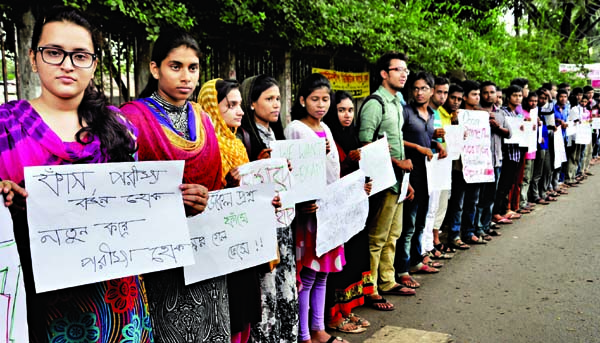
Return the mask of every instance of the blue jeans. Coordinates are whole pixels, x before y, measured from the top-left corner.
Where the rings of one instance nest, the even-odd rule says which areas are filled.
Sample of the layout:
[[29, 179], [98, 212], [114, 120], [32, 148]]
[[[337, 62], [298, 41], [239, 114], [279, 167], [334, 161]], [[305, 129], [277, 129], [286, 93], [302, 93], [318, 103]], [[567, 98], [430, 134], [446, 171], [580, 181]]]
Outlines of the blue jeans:
[[411, 185], [415, 192], [415, 198], [411, 201], [404, 201], [403, 218], [403, 226], [401, 235], [397, 242], [396, 247], [395, 268], [397, 275], [402, 275], [406, 274], [411, 266], [415, 266], [422, 262], [421, 239], [425, 225], [426, 218], [429, 204], [429, 198], [426, 181], [418, 180], [414, 183], [411, 177]]
[[462, 236], [466, 239], [470, 238], [476, 233], [475, 220], [476, 209], [479, 199], [481, 183], [466, 183], [464, 179], [462, 171], [453, 170], [451, 196], [449, 202], [447, 216], [450, 228], [449, 239], [454, 240], [461, 237], [461, 228], [463, 234]]
[[496, 192], [500, 175], [501, 167], [494, 167], [495, 182], [483, 183], [480, 190], [478, 204], [474, 222], [476, 226], [476, 234], [480, 235], [484, 233], [489, 233]]

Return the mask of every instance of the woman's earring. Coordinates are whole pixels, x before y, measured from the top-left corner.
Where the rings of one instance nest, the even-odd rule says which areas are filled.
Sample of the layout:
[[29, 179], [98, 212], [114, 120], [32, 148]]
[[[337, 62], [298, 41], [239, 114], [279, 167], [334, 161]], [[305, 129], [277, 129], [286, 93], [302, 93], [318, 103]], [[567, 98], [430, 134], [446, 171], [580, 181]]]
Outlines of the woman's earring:
[[249, 108], [253, 111], [254, 111], [254, 107], [252, 106]]

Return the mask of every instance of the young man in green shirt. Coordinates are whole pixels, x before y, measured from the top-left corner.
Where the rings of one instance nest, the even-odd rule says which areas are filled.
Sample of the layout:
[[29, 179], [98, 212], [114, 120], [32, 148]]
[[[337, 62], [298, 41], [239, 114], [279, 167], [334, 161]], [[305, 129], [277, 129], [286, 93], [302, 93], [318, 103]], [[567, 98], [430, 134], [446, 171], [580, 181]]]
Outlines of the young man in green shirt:
[[[370, 203], [370, 214], [367, 226], [369, 233], [370, 267], [374, 285], [374, 291], [372, 295], [365, 298], [366, 302], [376, 309], [384, 311], [394, 310], [393, 304], [389, 303], [379, 294], [404, 295], [414, 295], [416, 291], [400, 286], [395, 279], [394, 259], [396, 252], [396, 240], [400, 237], [402, 230], [402, 223], [403, 203], [398, 203], [400, 190], [399, 186], [402, 180], [403, 171], [408, 172], [412, 171], [412, 162], [405, 158], [402, 132], [403, 120], [402, 95], [400, 91], [404, 86], [410, 72], [407, 68], [407, 58], [405, 54], [394, 52], [388, 52], [380, 57], [377, 63], [381, 84], [378, 90], [373, 93], [382, 101], [373, 99], [366, 102], [362, 107], [358, 117], [359, 129], [359, 140], [364, 145], [371, 143], [385, 133], [390, 146], [390, 152], [393, 166], [397, 172], [397, 183], [388, 189], [372, 196]], [[406, 200], [412, 200], [414, 193], [410, 186]]]

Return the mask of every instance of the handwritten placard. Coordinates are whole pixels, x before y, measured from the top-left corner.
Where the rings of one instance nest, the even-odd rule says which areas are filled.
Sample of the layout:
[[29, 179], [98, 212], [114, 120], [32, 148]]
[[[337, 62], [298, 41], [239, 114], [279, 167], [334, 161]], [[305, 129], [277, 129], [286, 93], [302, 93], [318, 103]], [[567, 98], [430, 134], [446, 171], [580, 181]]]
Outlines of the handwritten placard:
[[25, 286], [24, 288], [23, 275], [20, 260], [13, 232], [13, 223], [8, 209], [0, 203], [0, 343], [23, 342], [29, 342], [28, 331]]
[[475, 183], [492, 182], [495, 180], [490, 146], [491, 138], [491, 132], [489, 122], [489, 113], [484, 111], [477, 111], [459, 110], [458, 114], [460, 125], [464, 127], [465, 133], [464, 147], [461, 155], [463, 166], [463, 175], [466, 183]]
[[434, 154], [431, 160], [426, 160], [426, 167], [428, 187], [428, 191], [430, 195], [434, 192], [437, 192], [443, 190], [451, 190], [452, 160], [447, 157], [439, 160], [439, 154]]
[[25, 183], [29, 193], [27, 214], [28, 218], [35, 285], [37, 293], [183, 266], [194, 263], [181, 192], [179, 188], [183, 175], [184, 161], [157, 161], [152, 162], [138, 162], [32, 167], [25, 168]]
[[562, 134], [562, 130], [558, 128], [558, 130], [554, 132], [554, 150], [555, 154], [554, 161], [554, 169], [557, 169], [561, 167], [562, 163], [566, 162], [567, 159], [564, 142], [564, 138]]
[[245, 186], [210, 192], [207, 206], [204, 212], [188, 219], [192, 243], [196, 264], [184, 268], [184, 275], [186, 285], [249, 268], [273, 260], [277, 258], [277, 237], [275, 217], [273, 215], [274, 209], [271, 203], [275, 193], [273, 184], [258, 184], [260, 185]]
[[292, 178], [288, 167], [287, 160], [282, 158], [272, 158], [254, 161], [238, 167], [238, 170], [241, 176], [241, 186], [246, 186], [260, 184], [273, 184], [282, 201], [282, 207], [278, 208], [275, 212], [276, 219], [278, 227], [290, 226], [295, 216], [295, 203], [289, 201], [288, 191], [292, 189]]
[[371, 196], [393, 186], [397, 183], [396, 177], [392, 165], [387, 137], [383, 137], [377, 141], [360, 148], [361, 154], [361, 158], [359, 162], [359, 167], [364, 173], [366, 175], [372, 178], [373, 182]]
[[600, 129], [600, 118], [592, 118], [592, 122], [591, 123], [592, 129]]
[[319, 257], [331, 250], [343, 244], [363, 229], [368, 215], [369, 207], [369, 203], [367, 195], [364, 189], [365, 179], [364, 171], [358, 170], [327, 186], [327, 190], [324, 197], [317, 201], [318, 208], [317, 213], [317, 222], [316, 253]]
[[[324, 190], [327, 185], [326, 174], [326, 143], [324, 139], [301, 139], [276, 141], [269, 143], [272, 149], [271, 156], [274, 158], [284, 158], [291, 161], [293, 167], [292, 172], [292, 188], [288, 193], [290, 197], [286, 199], [295, 202], [300, 202], [318, 199], [322, 196]], [[335, 149], [335, 145], [331, 148]]]
[[444, 128], [445, 133], [444, 138], [446, 145], [446, 149], [448, 156], [447, 158], [451, 160], [455, 160], [459, 159], [463, 150], [464, 146], [464, 127], [460, 125], [446, 125]]

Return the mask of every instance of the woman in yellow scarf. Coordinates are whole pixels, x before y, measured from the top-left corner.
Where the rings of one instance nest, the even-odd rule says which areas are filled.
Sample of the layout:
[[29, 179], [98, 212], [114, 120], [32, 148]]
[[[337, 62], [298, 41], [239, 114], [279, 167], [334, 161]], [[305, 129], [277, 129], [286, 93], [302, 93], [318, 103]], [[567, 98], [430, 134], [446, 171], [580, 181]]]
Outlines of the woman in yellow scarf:
[[241, 121], [244, 113], [241, 107], [242, 98], [237, 81], [231, 80], [214, 79], [205, 83], [200, 90], [199, 99], [199, 103], [204, 111], [209, 114], [214, 126], [221, 154], [222, 166], [223, 183], [225, 187], [234, 187], [239, 185], [239, 174], [236, 169], [241, 165], [249, 162], [248, 156], [242, 141], [236, 137], [237, 128], [241, 125]]
[[[242, 141], [236, 137], [236, 132], [241, 123], [244, 113], [241, 107], [242, 99], [237, 81], [216, 79], [207, 82], [202, 86], [199, 96], [199, 103], [204, 111], [209, 114], [214, 126], [221, 154], [223, 182], [226, 187], [239, 187], [240, 177], [237, 168], [250, 161]], [[257, 266], [229, 274], [227, 278], [229, 297], [229, 310], [231, 318], [231, 343], [245, 343], [250, 339], [250, 327], [261, 320], [261, 294]]]

